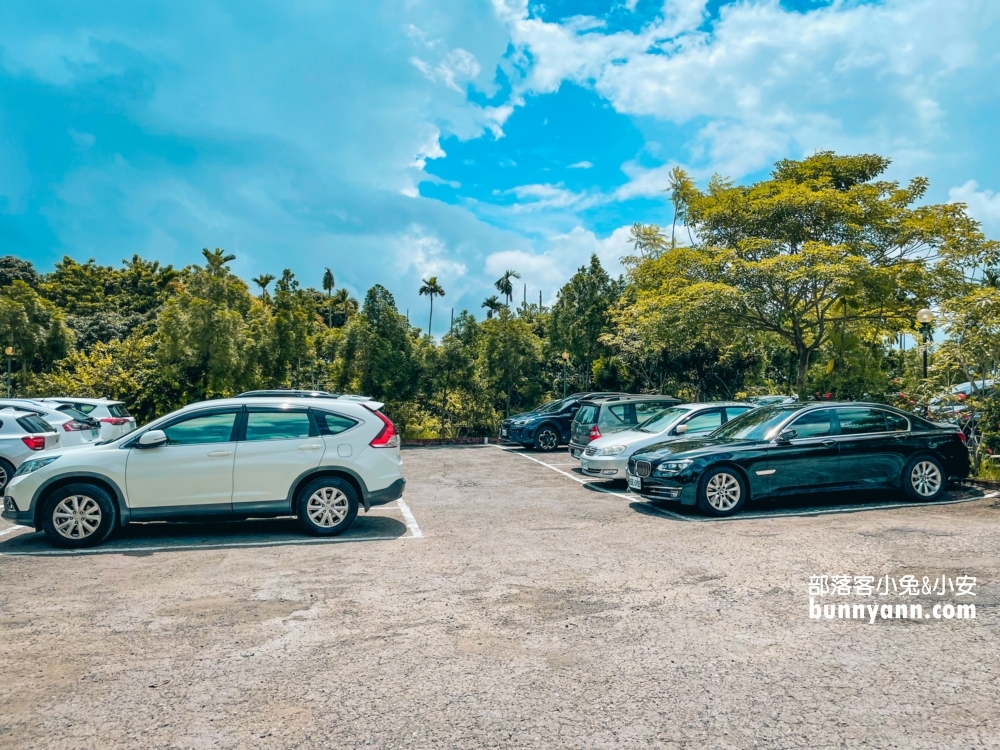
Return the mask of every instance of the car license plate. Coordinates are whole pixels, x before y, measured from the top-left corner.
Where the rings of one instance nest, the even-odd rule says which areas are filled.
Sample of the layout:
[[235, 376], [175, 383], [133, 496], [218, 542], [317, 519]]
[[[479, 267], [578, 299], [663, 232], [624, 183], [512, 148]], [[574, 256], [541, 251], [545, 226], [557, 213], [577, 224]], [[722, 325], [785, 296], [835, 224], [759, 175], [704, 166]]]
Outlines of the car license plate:
[[586, 471], [589, 467], [589, 463], [585, 460], [581, 460], [581, 468]]
[[98, 437], [100, 433], [100, 432], [99, 428], [91, 428], [90, 433], [92, 437]]
[[508, 435], [508, 430], [505, 428], [501, 430], [501, 437], [507, 437]]
[[628, 475], [627, 479], [629, 488], [637, 490], [641, 490], [642, 483], [640, 477], [631, 475]]

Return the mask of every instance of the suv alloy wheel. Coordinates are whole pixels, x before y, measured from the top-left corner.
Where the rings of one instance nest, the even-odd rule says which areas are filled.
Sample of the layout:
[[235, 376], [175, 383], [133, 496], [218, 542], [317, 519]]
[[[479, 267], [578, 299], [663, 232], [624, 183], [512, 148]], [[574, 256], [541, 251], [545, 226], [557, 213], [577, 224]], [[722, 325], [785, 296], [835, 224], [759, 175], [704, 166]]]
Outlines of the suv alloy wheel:
[[356, 490], [346, 481], [336, 477], [323, 477], [307, 483], [300, 489], [296, 504], [296, 514], [300, 524], [310, 533], [319, 536], [335, 536], [348, 529], [352, 524], [358, 512], [358, 500]]

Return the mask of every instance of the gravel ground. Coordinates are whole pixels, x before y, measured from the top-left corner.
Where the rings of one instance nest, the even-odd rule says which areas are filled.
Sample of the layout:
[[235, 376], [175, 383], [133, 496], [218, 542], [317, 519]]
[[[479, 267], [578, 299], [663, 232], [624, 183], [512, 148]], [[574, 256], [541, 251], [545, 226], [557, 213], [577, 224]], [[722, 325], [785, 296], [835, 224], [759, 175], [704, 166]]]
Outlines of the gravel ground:
[[[150, 524], [128, 528], [98, 554], [53, 554], [40, 535], [0, 526], [0, 728], [0, 746], [21, 748], [400, 747], [905, 747], [950, 748], [1000, 747], [998, 633], [1000, 502], [977, 491], [954, 491], [948, 499], [968, 502], [909, 508], [890, 496], [785, 502], [779, 511], [715, 523], [573, 482], [572, 461], [566, 454], [531, 455], [571, 476], [494, 446], [414, 449], [404, 452], [411, 523], [395, 503], [362, 516], [341, 542], [318, 544], [299, 536], [289, 520], [209, 525]], [[976, 620], [833, 621], [809, 619], [809, 577], [837, 574], [978, 578]], [[920, 595], [925, 606], [958, 598]], [[870, 510], [858, 501], [890, 506]]]

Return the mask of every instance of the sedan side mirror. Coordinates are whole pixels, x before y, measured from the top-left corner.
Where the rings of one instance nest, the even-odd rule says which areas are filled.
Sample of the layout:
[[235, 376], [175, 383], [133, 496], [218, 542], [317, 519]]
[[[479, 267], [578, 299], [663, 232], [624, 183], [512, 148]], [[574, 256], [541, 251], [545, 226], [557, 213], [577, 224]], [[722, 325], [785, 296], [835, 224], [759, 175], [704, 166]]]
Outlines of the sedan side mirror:
[[154, 429], [146, 432], [138, 439], [138, 446], [142, 448], [152, 448], [164, 445], [167, 441], [167, 437], [163, 431]]
[[683, 424], [675, 427], [675, 434], [682, 435], [688, 432], [689, 428], [687, 424]]
[[797, 431], [793, 429], [786, 429], [782, 430], [776, 438], [776, 442], [783, 443], [787, 443], [797, 437]]

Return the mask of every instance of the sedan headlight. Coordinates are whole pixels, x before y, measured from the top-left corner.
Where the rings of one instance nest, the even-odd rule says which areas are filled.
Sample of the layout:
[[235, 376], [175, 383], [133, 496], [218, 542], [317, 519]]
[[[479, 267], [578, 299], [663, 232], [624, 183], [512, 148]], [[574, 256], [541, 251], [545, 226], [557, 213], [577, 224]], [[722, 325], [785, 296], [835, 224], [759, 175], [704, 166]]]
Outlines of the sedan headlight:
[[653, 476], [672, 476], [678, 474], [692, 464], [694, 460], [687, 459], [663, 462], [653, 470]]
[[22, 476], [38, 470], [58, 459], [58, 456], [52, 456], [28, 460], [21, 464], [15, 473], [15, 476]]
[[621, 445], [613, 445], [607, 447], [598, 449], [595, 454], [597, 456], [612, 456], [619, 455], [625, 452], [627, 446]]

